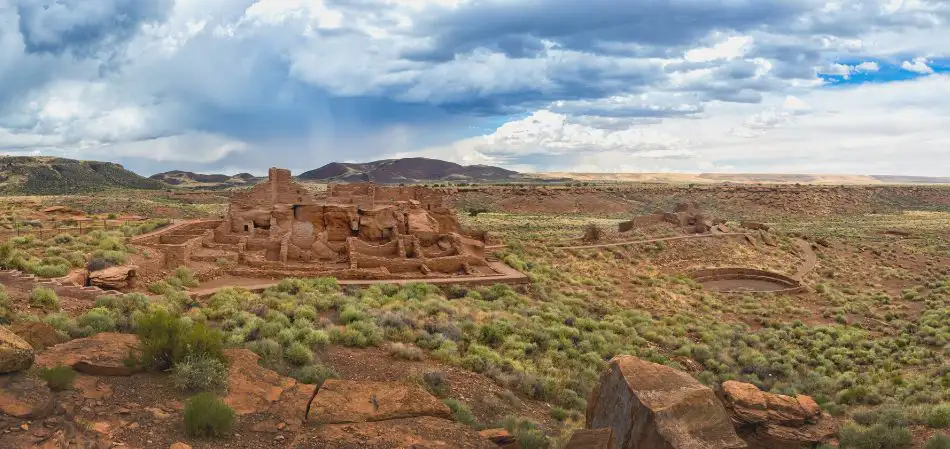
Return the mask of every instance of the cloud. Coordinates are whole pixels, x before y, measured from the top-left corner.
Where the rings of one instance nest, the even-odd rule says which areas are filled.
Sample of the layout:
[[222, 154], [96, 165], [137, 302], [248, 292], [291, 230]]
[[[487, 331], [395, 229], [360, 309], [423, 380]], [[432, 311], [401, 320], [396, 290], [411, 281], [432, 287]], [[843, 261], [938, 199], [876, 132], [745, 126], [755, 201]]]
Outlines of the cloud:
[[[756, 168], [770, 152], [749, 144], [783, 145], [776, 140], [794, 128], [803, 136], [826, 136], [822, 119], [849, 128], [824, 102], [861, 83], [879, 83], [897, 92], [917, 85], [906, 80], [940, 76], [950, 48], [937, 44], [950, 38], [950, 3], [936, 0], [761, 0], [646, 0], [638, 2], [547, 0], [149, 0], [9, 0], [0, 7], [0, 151], [22, 154], [41, 152], [65, 156], [115, 159], [146, 172], [177, 168], [205, 171], [282, 165], [305, 170], [333, 160], [368, 160], [394, 154], [438, 154], [454, 160], [492, 162], [528, 170], [557, 167], [612, 170], [710, 170], [719, 167]], [[890, 108], [899, 113], [921, 107], [929, 98], [889, 94]], [[902, 142], [911, 154], [928, 151]], [[828, 145], [801, 141], [803, 147]]]
[[19, 15], [19, 29], [24, 38], [26, 50], [32, 53], [46, 52], [57, 53], [70, 50], [78, 52], [93, 52], [108, 44], [117, 45], [134, 34], [142, 23], [155, 20], [161, 20], [168, 12], [173, 4], [172, 0], [98, 0], [94, 1], [76, 0], [16, 0], [16, 10]]
[[918, 57], [913, 60], [913, 62], [907, 61], [902, 62], [901, 67], [902, 69], [921, 74], [930, 74], [935, 72], [928, 64], [928, 60], [924, 57]]

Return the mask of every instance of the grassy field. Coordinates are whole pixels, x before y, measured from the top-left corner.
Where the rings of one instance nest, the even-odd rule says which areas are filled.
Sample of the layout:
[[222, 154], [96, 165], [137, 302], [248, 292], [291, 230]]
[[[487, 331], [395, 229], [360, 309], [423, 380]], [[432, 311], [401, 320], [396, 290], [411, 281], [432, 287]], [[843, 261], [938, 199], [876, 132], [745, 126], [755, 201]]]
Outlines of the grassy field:
[[[142, 323], [188, 331], [212, 332], [223, 346], [246, 347], [260, 354], [266, 366], [308, 383], [337, 375], [320, 356], [331, 346], [387, 348], [394, 359], [431, 360], [480, 373], [521, 400], [548, 403], [556, 428], [513, 425], [538, 447], [562, 444], [570, 429], [582, 425], [586, 399], [608, 359], [619, 354], [629, 354], [685, 370], [712, 388], [730, 379], [744, 380], [771, 392], [809, 394], [842, 422], [842, 448], [922, 448], [926, 440], [950, 426], [950, 212], [910, 212], [772, 220], [774, 246], [752, 245], [741, 239], [714, 239], [570, 252], [554, 246], [581, 240], [592, 223], [606, 230], [603, 239], [620, 238], [611, 233], [619, 220], [594, 216], [490, 213], [459, 217], [465, 227], [487, 230], [508, 245], [496, 256], [531, 277], [529, 287], [438, 288], [423, 284], [342, 289], [331, 279], [288, 279], [260, 294], [229, 288], [198, 304], [181, 292], [196, 282], [186, 269], [153, 286], [151, 299], [137, 293], [100, 301], [80, 316], [9, 314], [9, 320], [44, 320], [72, 337], [110, 330], [142, 333]], [[752, 266], [791, 274], [803, 262], [793, 238], [810, 240], [818, 245], [819, 266], [804, 279], [811, 291], [800, 295], [724, 294], [707, 291], [684, 275], [692, 266]], [[120, 257], [128, 251], [124, 240], [139, 228], [77, 237], [59, 236], [44, 241], [21, 236], [0, 247], [3, 263], [34, 264], [39, 272], [58, 265], [80, 266], [95, 258]], [[152, 197], [151, 201], [201, 216], [218, 212], [222, 204], [212, 200], [195, 203]], [[481, 428], [499, 423], [478, 421], [463, 399], [447, 398], [460, 421]], [[201, 372], [215, 363], [192, 359], [168, 361], [183, 373]], [[54, 200], [58, 203], [100, 207], [99, 201], [74, 197]], [[185, 385], [213, 383], [181, 374]], [[664, 237], [654, 233], [634, 232], [634, 237]]]

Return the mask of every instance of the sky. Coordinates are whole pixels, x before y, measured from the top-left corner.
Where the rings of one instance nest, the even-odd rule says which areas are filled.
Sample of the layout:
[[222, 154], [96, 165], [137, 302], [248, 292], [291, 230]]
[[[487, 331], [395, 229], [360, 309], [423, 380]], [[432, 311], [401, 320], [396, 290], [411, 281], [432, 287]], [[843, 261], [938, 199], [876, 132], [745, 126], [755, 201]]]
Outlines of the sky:
[[423, 155], [465, 164], [490, 164], [521, 171], [819, 173], [950, 176], [950, 0], [65, 0], [0, 0], [0, 153], [114, 161], [145, 175], [172, 169], [212, 172], [262, 174], [272, 165], [303, 171], [334, 161], [355, 162]]

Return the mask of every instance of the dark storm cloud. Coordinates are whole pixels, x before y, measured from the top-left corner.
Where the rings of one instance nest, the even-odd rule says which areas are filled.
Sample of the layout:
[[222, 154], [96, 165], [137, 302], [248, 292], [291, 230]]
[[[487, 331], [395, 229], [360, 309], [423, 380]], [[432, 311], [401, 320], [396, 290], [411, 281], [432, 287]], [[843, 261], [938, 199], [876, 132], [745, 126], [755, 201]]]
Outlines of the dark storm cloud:
[[690, 45], [713, 30], [731, 30], [744, 31], [774, 24], [784, 24], [810, 9], [816, 2], [809, 0], [746, 0], [721, 2], [705, 0], [654, 0], [632, 1], [600, 0], [532, 0], [516, 2], [489, 0], [469, 3], [450, 11], [431, 15], [424, 18], [417, 32], [427, 36], [436, 36], [439, 43], [431, 54], [447, 58], [450, 54], [465, 53], [477, 48], [504, 49], [504, 43], [512, 39], [526, 36], [553, 41], [565, 48], [593, 51], [603, 42], [638, 43], [658, 47], [678, 47]]
[[137, 31], [142, 22], [162, 20], [173, 6], [173, 0], [16, 0], [16, 8], [19, 15], [19, 29], [23, 36], [27, 52], [36, 53], [48, 52], [56, 54], [70, 50], [79, 53], [95, 52], [101, 45], [109, 43], [115, 44], [125, 40]]

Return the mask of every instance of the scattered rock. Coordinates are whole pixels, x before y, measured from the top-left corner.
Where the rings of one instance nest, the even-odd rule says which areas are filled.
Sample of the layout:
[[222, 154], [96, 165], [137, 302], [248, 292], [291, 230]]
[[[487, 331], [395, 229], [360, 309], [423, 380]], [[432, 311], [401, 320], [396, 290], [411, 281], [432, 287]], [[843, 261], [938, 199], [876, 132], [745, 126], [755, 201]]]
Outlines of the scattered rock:
[[74, 387], [85, 399], [98, 400], [111, 397], [112, 393], [111, 387], [96, 377], [79, 374], [74, 381]]
[[4, 326], [0, 325], [0, 374], [18, 372], [30, 368], [34, 361], [35, 356], [33, 348], [28, 342]]
[[615, 444], [612, 429], [610, 427], [597, 429], [581, 429], [577, 430], [572, 434], [571, 438], [567, 444], [565, 449], [615, 449]]
[[333, 424], [378, 421], [423, 416], [451, 419], [451, 410], [437, 399], [418, 385], [395, 382], [369, 382], [329, 379], [322, 385], [312, 403], [308, 419], [315, 422]]
[[[228, 395], [223, 399], [239, 416], [268, 410], [281, 396], [285, 390], [295, 386], [297, 382], [293, 379], [281, 375], [258, 364], [259, 356], [253, 352], [246, 349], [228, 349], [223, 352], [229, 361]], [[295, 409], [298, 416], [303, 416], [306, 402], [293, 404], [281, 404]]]
[[54, 346], [37, 356], [36, 365], [44, 367], [52, 367], [60, 365], [70, 366], [80, 373], [101, 376], [128, 376], [140, 370], [138, 366], [129, 366], [126, 361], [139, 350], [139, 340], [137, 336], [132, 334], [110, 333], [100, 333], [91, 337], [77, 339]]
[[685, 449], [690, 448], [729, 449], [746, 448], [745, 444], [737, 435], [723, 406], [712, 391], [684, 372], [629, 356], [619, 356], [612, 359], [589, 398], [586, 416], [586, 428], [591, 429], [610, 427], [613, 433], [616, 449], [653, 448]]
[[764, 448], [789, 449], [815, 445], [825, 442], [838, 433], [838, 425], [830, 415], [823, 413], [815, 401], [809, 396], [799, 395], [794, 397], [764, 392], [752, 384], [734, 381], [726, 381], [722, 386], [724, 402], [739, 433], [753, 449]]
[[169, 449], [191, 449], [193, 448], [189, 445], [185, 443], [181, 442], [177, 442], [169, 446]]
[[46, 323], [34, 321], [20, 321], [9, 326], [9, 330], [16, 334], [32, 346], [34, 350], [39, 351], [63, 342], [69, 340], [53, 327]]
[[87, 281], [90, 286], [94, 286], [109, 290], [120, 290], [125, 289], [131, 286], [136, 274], [138, 267], [133, 265], [128, 266], [116, 266], [107, 268], [89, 273]]
[[49, 415], [53, 409], [53, 396], [46, 382], [36, 377], [21, 373], [0, 376], [0, 411], [4, 414], [18, 418], [27, 419], [42, 418]]

